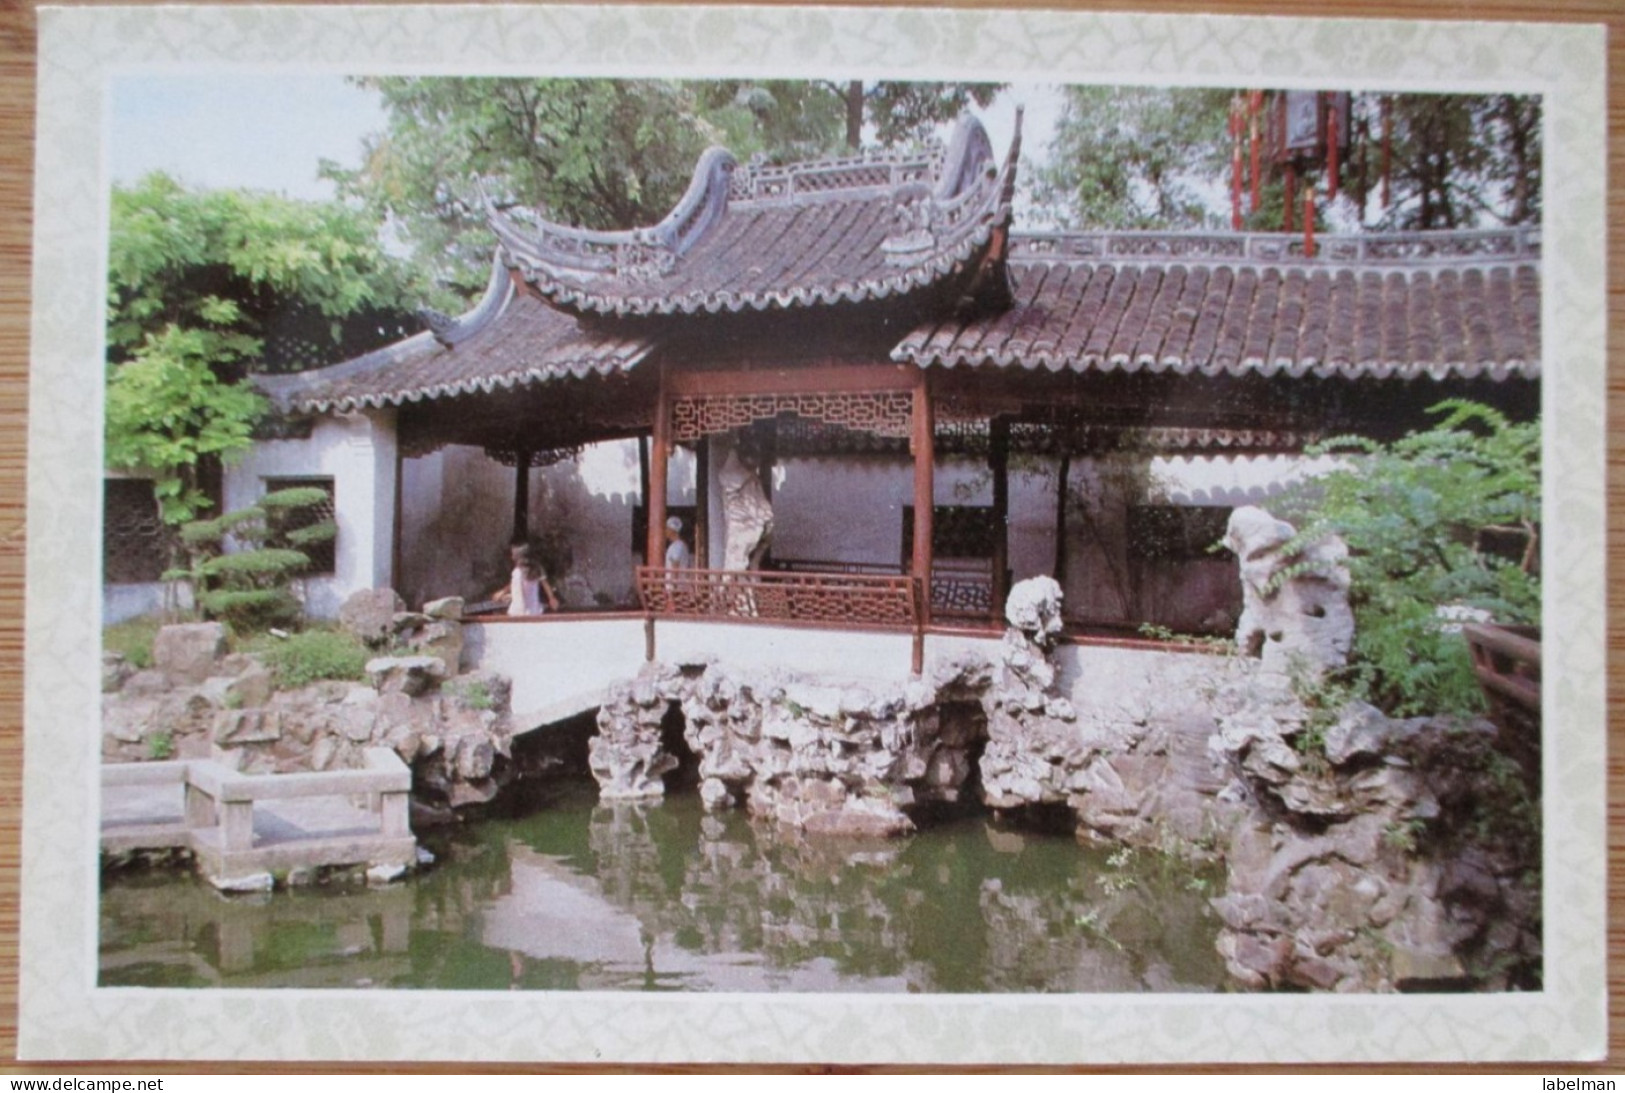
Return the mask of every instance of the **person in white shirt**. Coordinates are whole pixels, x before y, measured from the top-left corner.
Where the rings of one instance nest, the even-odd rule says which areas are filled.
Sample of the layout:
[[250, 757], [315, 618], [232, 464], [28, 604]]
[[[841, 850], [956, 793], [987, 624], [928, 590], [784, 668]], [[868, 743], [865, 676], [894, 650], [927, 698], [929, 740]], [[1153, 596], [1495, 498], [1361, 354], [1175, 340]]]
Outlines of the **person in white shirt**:
[[507, 604], [507, 614], [511, 617], [533, 616], [545, 613], [541, 601], [545, 593], [549, 610], [558, 611], [559, 603], [542, 567], [534, 558], [527, 544], [515, 544], [510, 551], [513, 568], [509, 585], [496, 591], [491, 597], [495, 602]]
[[694, 563], [692, 553], [682, 537], [683, 525], [681, 517], [673, 516], [667, 520], [665, 535], [668, 544], [665, 553], [665, 567], [669, 569], [690, 568]]

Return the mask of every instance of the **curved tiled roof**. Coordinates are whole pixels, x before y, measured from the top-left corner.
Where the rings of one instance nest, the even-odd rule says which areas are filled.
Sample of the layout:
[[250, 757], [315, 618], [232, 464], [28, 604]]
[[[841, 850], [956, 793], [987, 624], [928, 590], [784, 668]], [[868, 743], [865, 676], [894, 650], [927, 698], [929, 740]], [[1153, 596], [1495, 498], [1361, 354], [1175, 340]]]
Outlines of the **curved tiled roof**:
[[1538, 376], [1541, 367], [1539, 233], [1526, 231], [1420, 233], [1329, 237], [1316, 257], [1304, 256], [1301, 240], [1281, 235], [1170, 233], [1081, 233], [1013, 237], [1009, 269], [1016, 301], [1002, 313], [920, 326], [896, 347], [892, 358], [925, 366], [984, 366], [1216, 375], [1243, 373], [1385, 378]]
[[591, 232], [544, 223], [530, 227], [491, 208], [488, 215], [516, 273], [554, 305], [579, 313], [632, 316], [715, 313], [839, 304], [899, 296], [973, 273], [999, 227], [1008, 225], [1019, 136], [1000, 171], [981, 123], [966, 117], [946, 153], [815, 162], [779, 168], [739, 167], [727, 152], [715, 148], [701, 160], [689, 190], [672, 214], [652, 228], [620, 232]]
[[649, 339], [623, 333], [594, 331], [532, 296], [515, 291], [504, 267], [499, 262], [483, 300], [461, 319], [436, 322], [437, 327], [336, 366], [298, 374], [256, 377], [256, 384], [285, 409], [298, 412], [350, 411], [513, 387], [546, 380], [609, 373], [633, 368], [654, 346]]

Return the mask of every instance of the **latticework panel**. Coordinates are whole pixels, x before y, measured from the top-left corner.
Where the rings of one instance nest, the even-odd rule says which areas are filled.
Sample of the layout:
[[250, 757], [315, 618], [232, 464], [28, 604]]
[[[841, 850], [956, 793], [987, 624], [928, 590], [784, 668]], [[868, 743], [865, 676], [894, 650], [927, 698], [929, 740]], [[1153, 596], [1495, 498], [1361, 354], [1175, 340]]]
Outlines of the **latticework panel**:
[[990, 569], [973, 570], [969, 569], [956, 570], [937, 567], [932, 572], [931, 593], [933, 615], [984, 618], [994, 613], [992, 573]]
[[158, 580], [169, 562], [174, 541], [171, 531], [162, 521], [151, 481], [136, 479], [109, 479], [104, 484], [104, 580], [109, 583], [138, 583]]
[[692, 442], [706, 435], [726, 432], [786, 413], [884, 437], [908, 438], [912, 427], [912, 393], [904, 391], [831, 393], [723, 395], [688, 395], [675, 399], [672, 406], [672, 436], [678, 442]]
[[876, 576], [684, 569], [638, 568], [639, 595], [645, 611], [655, 615], [738, 621], [794, 622], [841, 627], [916, 627], [920, 620], [920, 583], [907, 576]]
[[324, 491], [326, 498], [312, 505], [288, 510], [268, 546], [290, 546], [303, 552], [311, 561], [302, 571], [300, 575], [309, 576], [335, 573], [336, 569], [336, 537], [301, 545], [288, 538], [289, 533], [323, 524], [336, 522], [335, 482], [330, 478], [265, 478], [266, 493], [292, 489], [318, 489]]

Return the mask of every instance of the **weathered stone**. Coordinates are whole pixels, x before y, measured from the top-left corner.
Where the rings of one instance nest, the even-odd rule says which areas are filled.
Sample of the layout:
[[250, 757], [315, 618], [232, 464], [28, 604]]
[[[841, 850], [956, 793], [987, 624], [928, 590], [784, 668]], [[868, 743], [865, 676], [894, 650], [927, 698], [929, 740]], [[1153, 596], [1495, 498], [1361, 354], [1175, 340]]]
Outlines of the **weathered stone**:
[[127, 698], [142, 698], [163, 694], [173, 688], [166, 674], [156, 669], [137, 670], [127, 677], [120, 692]]
[[104, 651], [102, 655], [101, 669], [101, 689], [103, 693], [116, 693], [134, 673], [136, 669], [122, 655], [111, 651]]
[[494, 764], [495, 752], [489, 738], [465, 737], [459, 743], [456, 760], [456, 772], [463, 779], [471, 782], [486, 778], [490, 773]]
[[401, 693], [411, 696], [423, 694], [438, 684], [447, 674], [446, 664], [437, 657], [419, 656], [375, 658], [367, 663], [366, 672], [373, 686], [380, 694]]
[[1239, 557], [1244, 607], [1236, 632], [1237, 646], [1250, 655], [1261, 657], [1268, 671], [1319, 671], [1346, 663], [1353, 636], [1353, 618], [1347, 599], [1349, 576], [1345, 565], [1347, 546], [1334, 535], [1295, 552], [1287, 550], [1297, 530], [1256, 507], [1244, 506], [1233, 511], [1223, 543]]
[[215, 745], [222, 747], [238, 747], [246, 744], [273, 742], [281, 737], [281, 728], [278, 719], [266, 717], [266, 711], [261, 708], [220, 710], [216, 715], [212, 738]]
[[330, 736], [324, 736], [313, 745], [310, 759], [312, 770], [321, 771], [332, 769], [335, 765], [339, 755], [339, 743]]
[[368, 645], [381, 646], [394, 634], [394, 616], [405, 609], [405, 604], [394, 590], [389, 588], [361, 589], [349, 596], [341, 606], [339, 612], [339, 621], [344, 628]]
[[234, 876], [213, 876], [208, 878], [213, 887], [224, 893], [246, 893], [271, 891], [276, 884], [272, 873], [261, 871], [249, 874]]
[[454, 596], [437, 599], [424, 604], [423, 614], [432, 619], [456, 621], [461, 619], [466, 605], [463, 597]]
[[212, 674], [216, 660], [225, 654], [226, 646], [225, 627], [219, 622], [167, 625], [159, 629], [153, 640], [152, 653], [154, 668], [163, 673], [172, 684], [200, 684]]

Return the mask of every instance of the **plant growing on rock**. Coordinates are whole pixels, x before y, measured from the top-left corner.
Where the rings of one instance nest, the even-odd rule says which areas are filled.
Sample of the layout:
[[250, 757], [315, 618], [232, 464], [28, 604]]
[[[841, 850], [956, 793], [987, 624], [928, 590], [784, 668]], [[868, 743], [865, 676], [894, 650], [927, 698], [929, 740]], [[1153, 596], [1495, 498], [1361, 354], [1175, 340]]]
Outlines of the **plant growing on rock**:
[[366, 663], [371, 655], [367, 648], [350, 633], [328, 630], [309, 630], [266, 644], [260, 652], [262, 659], [275, 676], [278, 686], [285, 688], [297, 688], [319, 680], [360, 680], [364, 678]]
[[302, 608], [291, 586], [311, 563], [305, 548], [334, 539], [338, 530], [331, 519], [302, 525], [300, 512], [326, 500], [326, 492], [315, 488], [296, 488], [270, 492], [255, 505], [231, 511], [213, 519], [190, 522], [181, 528], [181, 541], [190, 558], [188, 568], [167, 571], [165, 579], [191, 581], [195, 602], [206, 617], [223, 620], [238, 630], [253, 631], [297, 622]]
[[1305, 485], [1289, 502], [1309, 516], [1289, 548], [1300, 550], [1333, 534], [1349, 544], [1350, 600], [1355, 617], [1354, 668], [1369, 684], [1372, 700], [1392, 713], [1476, 712], [1483, 706], [1459, 627], [1460, 618], [1479, 612], [1501, 623], [1536, 623], [1539, 619], [1540, 430], [1538, 421], [1514, 422], [1488, 406], [1451, 399], [1430, 409], [1442, 417], [1435, 426], [1386, 444], [1359, 437], [1336, 438], [1310, 449], [1310, 454], [1345, 456], [1343, 468]]

